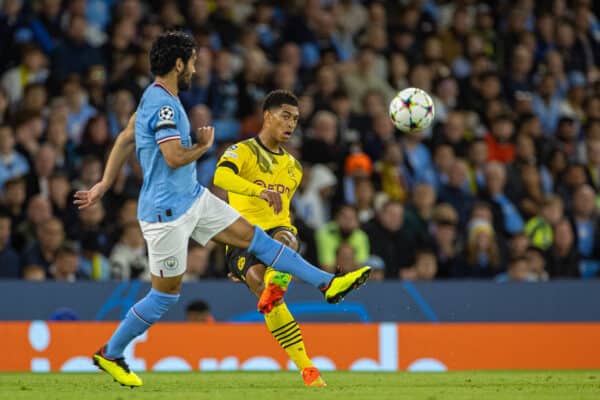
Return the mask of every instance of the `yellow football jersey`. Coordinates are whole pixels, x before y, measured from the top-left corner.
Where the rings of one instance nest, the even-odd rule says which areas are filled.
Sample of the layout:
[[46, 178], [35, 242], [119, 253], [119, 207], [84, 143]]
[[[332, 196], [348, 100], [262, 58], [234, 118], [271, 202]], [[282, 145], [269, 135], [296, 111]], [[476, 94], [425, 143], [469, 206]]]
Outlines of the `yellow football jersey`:
[[[217, 164], [221, 169], [223, 165], [229, 166], [240, 177], [260, 187], [279, 192], [282, 199], [282, 210], [279, 214], [275, 214], [272, 207], [264, 200], [258, 197], [239, 194], [228, 190], [229, 204], [251, 223], [257, 225], [265, 230], [280, 226], [288, 227], [297, 232], [290, 219], [290, 206], [291, 200], [302, 179], [302, 166], [293, 156], [282, 148], [280, 153], [275, 153], [266, 148], [257, 137], [231, 145], [225, 152]], [[227, 190], [227, 184], [223, 187]]]

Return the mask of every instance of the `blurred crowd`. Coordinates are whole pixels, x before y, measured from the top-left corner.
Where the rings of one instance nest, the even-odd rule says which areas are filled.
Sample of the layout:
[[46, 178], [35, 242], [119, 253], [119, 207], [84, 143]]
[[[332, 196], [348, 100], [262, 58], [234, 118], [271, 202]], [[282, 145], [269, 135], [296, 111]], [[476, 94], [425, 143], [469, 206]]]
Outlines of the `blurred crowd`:
[[[198, 162], [199, 181], [221, 196], [226, 195], [211, 185], [218, 156], [232, 143], [255, 135], [261, 127], [261, 100], [271, 89], [286, 89], [298, 94], [301, 115], [299, 126], [287, 148], [303, 162], [304, 178], [293, 201], [294, 223], [299, 227], [303, 256], [329, 271], [348, 271], [365, 263], [374, 266], [376, 279], [425, 280], [451, 278], [482, 278], [500, 281], [543, 281], [556, 278], [590, 278], [600, 276], [600, 38], [599, 3], [591, 0], [406, 1], [312, 0], [299, 1], [205, 0], [0, 0], [0, 278], [70, 280], [149, 279], [144, 241], [136, 218], [137, 194], [141, 185], [141, 170], [133, 156], [102, 203], [80, 212], [72, 206], [72, 192], [90, 187], [99, 180], [112, 143], [136, 107], [143, 90], [152, 80], [147, 52], [154, 38], [165, 29], [184, 29], [194, 36], [198, 44], [196, 71], [191, 90], [179, 94], [194, 128], [211, 124], [216, 127], [216, 146]], [[436, 116], [432, 126], [419, 134], [405, 135], [394, 129], [386, 109], [395, 92], [410, 86], [422, 88], [434, 97]], [[186, 281], [226, 277], [222, 246], [212, 242], [206, 248], [190, 242]]]

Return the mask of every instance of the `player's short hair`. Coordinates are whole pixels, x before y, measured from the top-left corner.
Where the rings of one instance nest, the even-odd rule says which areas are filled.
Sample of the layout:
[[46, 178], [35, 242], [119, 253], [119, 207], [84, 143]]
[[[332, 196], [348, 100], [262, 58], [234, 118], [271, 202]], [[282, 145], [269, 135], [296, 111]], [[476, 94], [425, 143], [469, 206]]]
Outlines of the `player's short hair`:
[[298, 99], [294, 94], [289, 91], [285, 90], [274, 90], [267, 94], [263, 102], [262, 110], [265, 111], [274, 109], [280, 107], [285, 104], [293, 106], [298, 108]]
[[170, 72], [175, 67], [177, 58], [181, 58], [184, 63], [187, 63], [190, 58], [193, 54], [196, 44], [193, 38], [185, 32], [179, 31], [168, 31], [161, 34], [153, 43], [149, 53], [151, 70], [152, 74], [156, 76], [163, 76]]

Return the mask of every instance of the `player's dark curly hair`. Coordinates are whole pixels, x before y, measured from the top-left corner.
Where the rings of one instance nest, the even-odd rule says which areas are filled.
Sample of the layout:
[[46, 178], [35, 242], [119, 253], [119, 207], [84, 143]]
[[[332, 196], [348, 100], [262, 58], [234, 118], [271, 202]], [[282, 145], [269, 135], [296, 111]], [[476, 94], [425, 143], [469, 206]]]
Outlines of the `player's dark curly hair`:
[[194, 39], [189, 35], [181, 31], [168, 31], [160, 34], [153, 43], [149, 53], [151, 69], [152, 74], [156, 76], [161, 76], [165, 75], [175, 67], [177, 58], [181, 58], [184, 63], [188, 62], [196, 46]]
[[285, 104], [293, 106], [298, 107], [298, 99], [294, 94], [289, 91], [283, 90], [274, 90], [267, 94], [263, 102], [262, 110], [265, 111], [280, 107]]

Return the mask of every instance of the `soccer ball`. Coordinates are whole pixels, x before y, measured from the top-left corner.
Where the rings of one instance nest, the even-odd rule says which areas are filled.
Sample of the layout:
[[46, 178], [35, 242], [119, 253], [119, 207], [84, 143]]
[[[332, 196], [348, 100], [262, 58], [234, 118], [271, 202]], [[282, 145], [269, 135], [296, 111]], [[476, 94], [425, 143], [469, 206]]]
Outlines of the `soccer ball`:
[[429, 127], [433, 121], [435, 112], [433, 101], [429, 94], [423, 90], [418, 88], [406, 88], [398, 93], [393, 99], [389, 106], [389, 115], [396, 128], [405, 133], [412, 134], [423, 130]]

